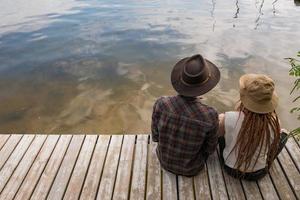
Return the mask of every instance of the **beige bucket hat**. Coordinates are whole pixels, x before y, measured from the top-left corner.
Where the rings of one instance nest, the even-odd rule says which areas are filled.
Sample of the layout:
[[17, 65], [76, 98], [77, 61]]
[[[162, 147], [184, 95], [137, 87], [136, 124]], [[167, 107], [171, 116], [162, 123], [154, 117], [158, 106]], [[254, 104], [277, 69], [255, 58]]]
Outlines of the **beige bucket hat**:
[[244, 106], [249, 110], [256, 113], [260, 113], [262, 114], [269, 113], [274, 111], [278, 104], [278, 97], [275, 91], [275, 84], [273, 80], [269, 77], [265, 75], [261, 74], [248, 74], [241, 76], [239, 81], [240, 89], [240, 99]]

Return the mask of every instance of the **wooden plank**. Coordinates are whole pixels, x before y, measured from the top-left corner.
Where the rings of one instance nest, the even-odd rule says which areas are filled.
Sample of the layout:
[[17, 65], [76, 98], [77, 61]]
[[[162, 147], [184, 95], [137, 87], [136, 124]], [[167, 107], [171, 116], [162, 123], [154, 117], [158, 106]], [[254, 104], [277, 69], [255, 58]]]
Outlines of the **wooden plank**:
[[270, 170], [270, 175], [277, 192], [281, 199], [287, 199], [291, 200], [296, 199], [292, 190], [290, 187], [288, 182], [277, 160], [275, 160]]
[[279, 199], [278, 195], [277, 194], [274, 186], [268, 173], [267, 175], [257, 181], [259, 186], [259, 187], [264, 199], [273, 199], [271, 200]]
[[46, 135], [37, 135], [34, 139], [18, 166], [10, 178], [2, 192], [0, 196], [0, 199], [4, 199], [9, 200], [13, 199], [26, 175], [32, 164], [39, 152], [47, 137]]
[[97, 197], [98, 200], [104, 200], [108, 199], [110, 200], [112, 198], [115, 181], [116, 175], [117, 174], [119, 158], [122, 145], [123, 136], [121, 135], [113, 135], [111, 139], [111, 143], [110, 143], [106, 161], [101, 179]]
[[149, 145], [148, 160], [148, 164], [147, 168], [148, 172], [147, 177], [147, 184], [146, 199], [149, 200], [154, 200], [161, 199], [161, 186], [161, 169], [159, 161], [156, 154], [156, 143], [150, 143]]
[[35, 160], [27, 175], [23, 182], [14, 199], [17, 200], [25, 200], [29, 199], [46, 165], [56, 145], [59, 138], [59, 136], [57, 135], [49, 135], [39, 154]]
[[23, 136], [24, 135], [12, 135], [5, 144], [2, 148], [0, 152], [0, 169], [2, 169], [2, 168], [9, 157], [13, 151], [20, 141]]
[[58, 173], [50, 190], [48, 197], [48, 199], [62, 199], [66, 189], [69, 180], [76, 161], [78, 157], [84, 138], [84, 135], [74, 135], [71, 142], [63, 161], [59, 169]]
[[299, 200], [300, 198], [300, 174], [297, 169], [288, 153], [286, 149], [283, 149], [279, 155], [278, 154], [278, 159], [280, 164], [286, 175], [290, 184], [293, 189], [294, 193], [297, 197]]
[[294, 139], [295, 138], [289, 138], [286, 144], [286, 147], [294, 162], [300, 174], [300, 149], [298, 145]]
[[81, 190], [89, 165], [95, 145], [97, 139], [97, 135], [87, 135], [85, 139], [84, 143], [81, 149], [80, 154], [77, 161], [73, 172], [67, 188], [66, 192], [64, 196], [64, 199], [72, 200], [73, 199], [79, 199], [80, 194]]
[[296, 137], [294, 137], [295, 142], [298, 144], [298, 145], [300, 149], [300, 136]]
[[130, 199], [144, 199], [146, 187], [146, 174], [147, 160], [148, 140], [148, 135], [138, 135], [137, 138], [135, 150], [135, 154], [134, 161], [132, 179], [131, 184]]
[[70, 135], [65, 135], [61, 136], [52, 154], [37, 184], [32, 194], [31, 199], [35, 200], [39, 200], [46, 199], [47, 196], [59, 168], [61, 164], [67, 149], [70, 143], [72, 136]]
[[[31, 140], [24, 142], [26, 135], [21, 139], [22, 135], [11, 135], [4, 144], [0, 153], [0, 160], [4, 160], [3, 168], [0, 172], [0, 183], [8, 175], [2, 171], [4, 170], [9, 173], [1, 194], [0, 199], [45, 199], [58, 171], [71, 138], [65, 141], [63, 149], [62, 140], [63, 136], [58, 140], [59, 136], [55, 135], [49, 136], [42, 147], [43, 140], [39, 138], [47, 136], [31, 136]], [[143, 199], [145, 195], [149, 199], [161, 199], [177, 199], [176, 177], [169, 173], [173, 176], [166, 176], [165, 171], [161, 172], [160, 166], [155, 151], [155, 147], [149, 147], [149, 154], [147, 155], [147, 145], [148, 136], [140, 136], [138, 136], [137, 143], [135, 147], [133, 164], [128, 158], [133, 156], [133, 149], [129, 150], [129, 153], [124, 153], [126, 144], [126, 135], [123, 142], [123, 148], [121, 142], [117, 156], [117, 165], [119, 168], [114, 170], [114, 175], [109, 178], [113, 194], [109, 192], [107, 193], [99, 193], [97, 197], [100, 199], [110, 198], [119, 199], [126, 199], [130, 190], [130, 199]], [[258, 182], [259, 186], [255, 182], [242, 181], [242, 185], [247, 199], [263, 199], [258, 189], [260, 188], [264, 199], [300, 199], [300, 174], [296, 165], [299, 154], [299, 146], [288, 144], [278, 157], [270, 171], [270, 177], [269, 175]], [[70, 167], [71, 171], [63, 192], [66, 191], [65, 198], [68, 198], [68, 191], [75, 191], [72, 199], [77, 199], [82, 187], [81, 199], [95, 199], [98, 187], [101, 182], [102, 169], [105, 161], [106, 153], [108, 158], [108, 145], [110, 136], [102, 136], [107, 139], [102, 142], [99, 136], [96, 146], [86, 144], [89, 136], [88, 135], [77, 157], [77, 162]], [[217, 182], [212, 177], [211, 171], [216, 171], [209, 162], [211, 158], [209, 158], [207, 166], [202, 172], [194, 178], [194, 187], [195, 191], [191, 192], [193, 185], [189, 180], [186, 187], [180, 176], [178, 181], [179, 193], [182, 199], [193, 199], [195, 194], [196, 199], [210, 199], [209, 181]], [[212, 189], [213, 193], [224, 187], [226, 193], [225, 197], [235, 198], [237, 193], [234, 185], [238, 185], [238, 179], [234, 179], [221, 171], [221, 178], [225, 184], [218, 184], [216, 190]], [[157, 192], [159, 194], [149, 195], [149, 187], [155, 187], [159, 189], [150, 189]], [[95, 150], [91, 161], [92, 153], [83, 153], [85, 148]], [[158, 186], [151, 186], [150, 179], [158, 181]], [[188, 194], [181, 193], [184, 187], [188, 189]], [[90, 161], [90, 165], [85, 182], [84, 179]], [[156, 168], [150, 168], [150, 163], [155, 163]], [[131, 183], [128, 183], [129, 179], [131, 172], [132, 176]], [[36, 191], [40, 191], [43, 195], [38, 196]], [[86, 170], [78, 170], [81, 165]], [[87, 159], [83, 155], [90, 154]], [[96, 157], [97, 148], [100, 152]], [[5, 159], [1, 156], [3, 152], [9, 152], [3, 154]], [[202, 188], [204, 184], [208, 189]], [[150, 171], [146, 172], [147, 166]], [[11, 139], [10, 146], [7, 145]], [[19, 137], [19, 141], [14, 139]], [[143, 137], [143, 141], [138, 139]], [[48, 180], [46, 185], [44, 180]], [[148, 167], [147, 165], [147, 157], [148, 156]], [[152, 159], [150, 154], [152, 150]], [[163, 186], [160, 185], [162, 180]], [[8, 168], [8, 164], [12, 169]], [[49, 199], [52, 199], [49, 194]]]
[[177, 194], [177, 186], [176, 175], [173, 174], [165, 170], [162, 170], [162, 178], [163, 182], [162, 186], [163, 191], [162, 192], [162, 199], [167, 200], [174, 200], [178, 199]]
[[195, 196], [197, 200], [203, 199], [208, 200], [212, 199], [211, 198], [210, 189], [209, 179], [208, 176], [208, 172], [206, 164], [205, 164], [204, 168], [200, 171], [198, 175], [194, 177], [195, 192]]
[[5, 185], [9, 179], [11, 175], [14, 171], [18, 165], [23, 156], [27, 150], [31, 143], [34, 138], [34, 135], [25, 135], [22, 139], [19, 144], [15, 149], [3, 167], [0, 172], [0, 194], [4, 188]]
[[179, 195], [179, 199], [182, 200], [191, 200], [195, 199], [194, 194], [193, 178], [186, 177], [182, 176], [178, 176], [178, 181]]
[[110, 139], [110, 135], [100, 135], [98, 139], [88, 172], [82, 191], [80, 198], [82, 200], [94, 200], [96, 196], [98, 187], [103, 169], [104, 164]]
[[207, 165], [210, 183], [212, 195], [213, 199], [219, 200], [224, 199], [228, 199], [227, 192], [224, 179], [223, 178], [221, 166], [218, 157], [216, 150], [208, 159], [207, 161]]
[[8, 139], [9, 139], [10, 135], [6, 134], [0, 134], [0, 151], [5, 144]]
[[113, 199], [117, 199], [122, 200], [128, 199], [130, 188], [130, 184], [131, 174], [133, 162], [133, 156], [135, 144], [135, 135], [125, 135], [124, 138], [122, 146], [122, 150], [118, 168], [118, 171], [114, 190]]
[[231, 199], [242, 200], [246, 199], [245, 196], [240, 180], [231, 176], [224, 171], [224, 177], [228, 192], [229, 198]]
[[243, 186], [245, 195], [247, 200], [258, 200], [263, 199], [259, 190], [259, 188], [256, 181], [251, 181], [243, 180], [241, 181]]
[[[244, 193], [241, 183], [242, 182], [238, 179], [233, 177], [226, 173], [227, 172], [223, 169], [222, 169], [225, 182], [227, 188], [227, 192], [229, 197], [229, 199], [243, 200], [246, 199]], [[221, 162], [219, 152], [218, 155], [219, 162]]]

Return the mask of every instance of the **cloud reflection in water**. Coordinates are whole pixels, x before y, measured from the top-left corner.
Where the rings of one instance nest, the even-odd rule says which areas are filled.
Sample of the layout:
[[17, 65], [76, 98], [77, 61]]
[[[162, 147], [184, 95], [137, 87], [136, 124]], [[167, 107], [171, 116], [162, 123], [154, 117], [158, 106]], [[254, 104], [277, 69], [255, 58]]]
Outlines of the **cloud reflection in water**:
[[221, 82], [212, 92], [204, 96], [203, 100], [217, 107], [222, 112], [232, 108], [238, 97], [237, 87], [238, 79], [241, 74], [252, 72], [267, 73], [275, 79], [282, 103], [279, 111], [285, 126], [289, 128], [297, 123], [283, 105], [289, 105], [290, 100], [287, 89], [291, 85], [287, 72], [289, 65], [282, 59], [294, 55], [299, 49], [298, 36], [300, 32], [300, 11], [292, 2], [276, 1], [276, 15], [274, 15], [275, 5], [270, 2], [258, 1], [255, 5], [253, 1], [220, 0], [182, 1], [96, 1], [92, 0], [84, 1], [71, 0], [61, 1], [31, 0], [26, 2], [18, 0], [12, 6], [12, 1], [4, 0], [0, 9], [0, 61], [0, 100], [4, 106], [0, 107], [0, 132], [56, 132], [117, 133], [123, 131], [135, 133], [149, 132], [153, 102], [158, 96], [174, 94], [169, 78], [172, 67], [180, 58], [196, 53], [201, 53], [220, 67], [222, 74]]

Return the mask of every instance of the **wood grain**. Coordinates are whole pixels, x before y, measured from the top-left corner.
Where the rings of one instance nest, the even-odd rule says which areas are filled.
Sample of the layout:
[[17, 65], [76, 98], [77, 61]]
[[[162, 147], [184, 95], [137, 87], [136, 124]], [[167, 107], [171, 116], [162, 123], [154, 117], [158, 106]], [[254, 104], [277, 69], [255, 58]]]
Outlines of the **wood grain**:
[[101, 179], [97, 197], [98, 200], [107, 200], [112, 198], [113, 194], [114, 187], [116, 175], [117, 173], [120, 154], [122, 146], [123, 135], [113, 135], [110, 143], [107, 156], [106, 161]]
[[23, 136], [24, 135], [12, 135], [1, 149], [0, 154], [0, 168], [1, 170], [3, 166], [13, 151], [20, 141]]
[[174, 200], [178, 199], [177, 194], [177, 186], [176, 175], [173, 174], [165, 170], [162, 170], [162, 182], [163, 180], [162, 187], [163, 191], [162, 192], [162, 199], [167, 200]]
[[82, 186], [84, 182], [85, 176], [87, 172], [88, 168], [94, 148], [97, 139], [97, 135], [87, 135], [84, 142], [82, 147], [77, 161], [70, 180], [66, 191], [64, 197], [64, 199], [69, 200], [75, 199], [79, 199], [80, 194]]
[[148, 145], [148, 135], [138, 135], [135, 150], [135, 154], [133, 163], [133, 171], [131, 184], [130, 193], [130, 199], [144, 199], [146, 187], [146, 176]]
[[[68, 146], [71, 140], [72, 136], [70, 135], [64, 135], [62, 136], [61, 136], [52, 154], [37, 184], [32, 194], [31, 199], [35, 200], [39, 200], [46, 199], [48, 193], [61, 164]], [[20, 196], [20, 199], [22, 199], [22, 196]]]
[[100, 178], [102, 173], [106, 155], [110, 139], [111, 136], [107, 135], [100, 135], [97, 142], [93, 156], [91, 162], [87, 176], [84, 184], [80, 198], [82, 200], [94, 200], [96, 196], [99, 183], [100, 183]]
[[300, 148], [296, 142], [294, 138], [289, 138], [286, 144], [286, 147], [297, 168], [300, 174], [300, 155], [299, 157]]
[[278, 159], [281, 167], [286, 175], [289, 182], [294, 192], [298, 199], [300, 199], [300, 174], [297, 169], [297, 168], [294, 164], [292, 159], [288, 153], [286, 149], [283, 149], [279, 155], [278, 154]]
[[86, 137], [83, 135], [75, 135], [77, 136], [73, 136], [72, 140], [61, 165], [55, 179], [48, 195], [48, 199], [62, 199], [66, 190], [70, 177], [76, 162], [79, 153], [84, 139]]
[[130, 188], [130, 183], [132, 166], [135, 141], [135, 135], [125, 135], [124, 138], [122, 146], [121, 156], [119, 162], [118, 171], [116, 179], [115, 187], [113, 197], [113, 199], [119, 200], [123, 200], [128, 199]]
[[207, 162], [207, 166], [208, 170], [209, 178], [211, 189], [213, 199], [219, 200], [223, 200], [228, 199], [225, 183], [222, 172], [221, 166], [219, 162], [218, 156], [216, 151], [208, 158]]
[[111, 199], [181, 199], [198, 199], [252, 199], [256, 200], [265, 199], [300, 199], [300, 178], [299, 167], [300, 149], [295, 140], [291, 139], [275, 161], [268, 175], [258, 181], [248, 181], [236, 179], [228, 175], [221, 166], [217, 152], [208, 158], [205, 166], [198, 175], [192, 178], [177, 176], [162, 169], [156, 154], [156, 143], [151, 142], [148, 144], [148, 135], [112, 135], [87, 135], [13, 135], [0, 135], [0, 184], [0, 199], [10, 200], [15, 199], [19, 200], [70, 199], [93, 200], [97, 198], [102, 200]]
[[198, 175], [194, 177], [195, 192], [195, 196], [197, 200], [204, 199], [209, 200], [211, 199], [210, 188], [208, 173], [207, 167], [206, 164], [205, 164], [203, 169], [200, 171]]
[[258, 185], [256, 181], [251, 181], [243, 180], [241, 181], [243, 186], [245, 195], [247, 199], [248, 200], [259, 200], [263, 199], [263, 198], [260, 193]]
[[182, 200], [191, 200], [195, 199], [194, 194], [193, 178], [186, 177], [182, 176], [179, 176], [178, 179], [179, 196], [179, 199]]
[[17, 167], [19, 163], [23, 157], [31, 143], [34, 138], [34, 135], [25, 135], [22, 139], [19, 144], [14, 150], [13, 152], [3, 167], [0, 172], [0, 193], [1, 193], [10, 177], [14, 171]]
[[0, 135], [0, 151], [4, 145], [9, 138], [11, 136], [7, 134], [2, 134], [4, 135]]
[[161, 186], [161, 170], [159, 161], [156, 154], [156, 145], [155, 143], [151, 143], [150, 145], [149, 143], [148, 162], [148, 166], [147, 171], [148, 169], [147, 180], [147, 186], [146, 199], [148, 200], [152, 200], [161, 199]]
[[270, 175], [272, 179], [274, 185], [281, 199], [288, 199], [292, 200], [296, 199], [292, 190], [289, 185], [288, 181], [285, 176], [277, 160], [275, 160], [270, 170]]
[[31, 166], [39, 152], [44, 142], [47, 137], [46, 135], [37, 135], [34, 140], [26, 152], [24, 156], [18, 166], [14, 172], [11, 176], [0, 196], [0, 199], [4, 199], [9, 200], [13, 199], [21, 184]]
[[261, 192], [264, 199], [270, 199], [275, 200], [279, 199], [278, 194], [277, 196], [276, 190], [273, 184], [269, 175], [268, 173], [266, 176], [265, 176], [261, 179], [257, 181]]
[[33, 164], [25, 178], [24, 181], [14, 199], [17, 200], [28, 200], [30, 197], [34, 189], [37, 184], [40, 177], [47, 163], [50, 158], [51, 154], [52, 153], [59, 138], [59, 135], [49, 135], [39, 154], [35, 160]]

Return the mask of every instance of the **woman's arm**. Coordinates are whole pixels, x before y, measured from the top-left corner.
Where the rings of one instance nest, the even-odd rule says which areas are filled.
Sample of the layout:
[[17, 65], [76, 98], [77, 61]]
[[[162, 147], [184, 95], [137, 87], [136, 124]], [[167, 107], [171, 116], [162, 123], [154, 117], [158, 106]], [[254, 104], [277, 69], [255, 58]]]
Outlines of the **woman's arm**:
[[219, 115], [219, 137], [220, 137], [225, 135], [225, 115], [226, 114], [222, 113], [220, 114]]

